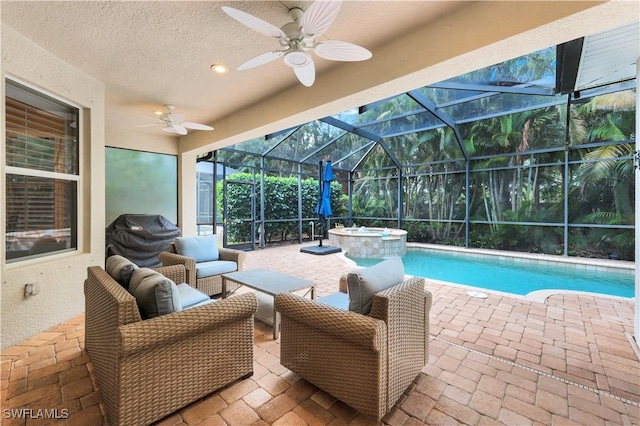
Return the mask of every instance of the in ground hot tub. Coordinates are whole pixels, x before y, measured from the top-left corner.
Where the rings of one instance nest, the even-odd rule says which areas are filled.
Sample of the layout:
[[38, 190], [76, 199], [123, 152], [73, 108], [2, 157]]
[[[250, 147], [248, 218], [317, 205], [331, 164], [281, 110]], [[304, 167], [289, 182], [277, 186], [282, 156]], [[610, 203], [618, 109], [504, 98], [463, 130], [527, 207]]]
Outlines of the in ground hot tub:
[[341, 247], [350, 257], [379, 258], [383, 258], [393, 256], [403, 256], [406, 252], [407, 231], [397, 229], [360, 227], [358, 228], [333, 228], [328, 231], [330, 244]]

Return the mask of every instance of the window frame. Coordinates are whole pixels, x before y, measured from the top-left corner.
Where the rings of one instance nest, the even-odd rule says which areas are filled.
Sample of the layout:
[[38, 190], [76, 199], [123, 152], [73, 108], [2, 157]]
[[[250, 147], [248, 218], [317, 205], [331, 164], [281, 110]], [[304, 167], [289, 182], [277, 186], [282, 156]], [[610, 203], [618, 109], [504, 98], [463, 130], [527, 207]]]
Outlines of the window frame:
[[[17, 78], [5, 75], [4, 79], [5, 91], [3, 99], [5, 109], [4, 122], [5, 126], [4, 169], [3, 177], [5, 187], [9, 175], [13, 175], [58, 180], [65, 182], [75, 182], [75, 196], [76, 202], [75, 211], [69, 211], [71, 234], [75, 231], [75, 247], [71, 238], [71, 247], [61, 250], [48, 251], [43, 253], [25, 255], [9, 259], [8, 256], [9, 250], [5, 251], [4, 261], [6, 265], [19, 264], [23, 265], [28, 262], [36, 262], [66, 255], [80, 253], [83, 249], [83, 222], [84, 217], [83, 184], [84, 167], [83, 163], [84, 143], [84, 109], [77, 103], [44, 89]], [[77, 174], [42, 170], [25, 167], [13, 166], [8, 165], [7, 150], [7, 119], [6, 114], [7, 92], [6, 88], [8, 85], [21, 86], [33, 92], [35, 96], [41, 96], [60, 103], [66, 107], [75, 108], [77, 112], [77, 146], [76, 155], [74, 159], [77, 163]], [[5, 192], [4, 209], [5, 222], [7, 217], [7, 195]], [[5, 227], [4, 238], [6, 243], [9, 232]]]

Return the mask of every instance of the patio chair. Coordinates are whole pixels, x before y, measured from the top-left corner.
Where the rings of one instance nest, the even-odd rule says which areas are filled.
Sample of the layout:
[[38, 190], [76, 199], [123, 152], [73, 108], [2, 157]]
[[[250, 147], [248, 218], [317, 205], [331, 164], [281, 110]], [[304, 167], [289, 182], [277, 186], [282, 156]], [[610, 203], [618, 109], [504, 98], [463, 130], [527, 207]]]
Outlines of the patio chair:
[[[104, 409], [110, 425], [115, 426], [145, 425], [150, 424], [211, 393], [239, 379], [247, 378], [253, 374], [254, 315], [257, 305], [255, 294], [247, 293], [226, 299], [204, 304], [197, 304], [189, 308], [148, 319], [143, 319], [139, 300], [127, 291], [128, 283], [122, 284], [100, 266], [90, 266], [84, 284], [85, 306], [85, 347], [93, 366], [93, 370], [104, 401]], [[186, 269], [180, 265], [159, 268], [155, 270], [174, 282], [183, 283]]]
[[[276, 309], [281, 313], [281, 364], [326, 392], [362, 413], [380, 419], [391, 409], [428, 361], [429, 315], [432, 299], [431, 293], [425, 290], [423, 278], [410, 278], [374, 294], [370, 303], [370, 312], [363, 313], [353, 312], [359, 303], [350, 303], [350, 310], [341, 309], [324, 302], [335, 298], [311, 300], [289, 293], [278, 294], [276, 298]], [[379, 265], [347, 275], [350, 291], [359, 292], [350, 286], [365, 276], [369, 278], [382, 274], [386, 265], [376, 269]], [[367, 311], [367, 301], [359, 306]], [[352, 293], [350, 302], [356, 297]]]
[[[222, 274], [242, 270], [246, 253], [242, 251], [218, 247], [216, 234], [206, 236], [178, 237], [169, 245], [169, 251], [161, 252], [158, 257], [164, 266], [183, 264], [187, 271], [187, 283], [210, 296], [220, 295], [222, 291]], [[227, 291], [234, 291], [239, 285], [230, 281], [227, 286]]]

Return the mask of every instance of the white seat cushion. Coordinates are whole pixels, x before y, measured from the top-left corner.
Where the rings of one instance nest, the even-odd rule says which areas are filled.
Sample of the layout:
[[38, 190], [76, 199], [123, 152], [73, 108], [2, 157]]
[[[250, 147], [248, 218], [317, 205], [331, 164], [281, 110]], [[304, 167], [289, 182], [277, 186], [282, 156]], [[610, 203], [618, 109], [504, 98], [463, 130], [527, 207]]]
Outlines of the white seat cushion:
[[318, 302], [324, 303], [342, 310], [349, 310], [349, 298], [347, 294], [342, 292], [338, 292], [318, 299]]
[[177, 285], [178, 292], [181, 304], [183, 309], [186, 309], [198, 305], [202, 304], [202, 302], [211, 302], [212, 300], [209, 296], [205, 294], [193, 287], [185, 283]]
[[214, 261], [198, 263], [196, 265], [196, 278], [203, 278], [222, 274], [224, 273], [233, 272], [237, 270], [237, 263], [232, 261], [218, 261]]

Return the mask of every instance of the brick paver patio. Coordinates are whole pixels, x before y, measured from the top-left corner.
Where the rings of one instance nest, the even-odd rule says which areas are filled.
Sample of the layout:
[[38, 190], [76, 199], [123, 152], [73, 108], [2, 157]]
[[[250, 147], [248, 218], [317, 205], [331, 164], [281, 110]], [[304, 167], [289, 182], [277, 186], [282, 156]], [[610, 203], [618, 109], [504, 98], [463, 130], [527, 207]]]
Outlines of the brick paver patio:
[[[427, 283], [432, 295], [430, 361], [382, 423], [391, 425], [488, 424], [523, 425], [640, 425], [640, 362], [630, 340], [633, 329], [633, 303], [629, 300], [579, 295], [555, 295], [540, 303], [488, 292], [487, 299], [469, 297], [463, 287]], [[91, 362], [83, 349], [84, 316], [80, 315], [1, 352], [2, 425], [106, 425], [100, 392], [93, 378]], [[157, 424], [164, 425], [367, 425], [376, 423], [374, 419], [364, 416], [285, 369], [279, 362], [279, 342], [272, 339], [270, 327], [255, 323], [254, 376], [237, 382], [177, 412]], [[351, 268], [335, 255], [315, 256], [299, 252], [300, 245], [260, 250], [248, 253], [246, 268], [264, 267], [314, 280], [319, 284], [317, 297], [336, 292], [339, 277]], [[15, 419], [9, 409], [30, 409], [34, 417], [39, 409], [55, 410], [61, 419]]]

